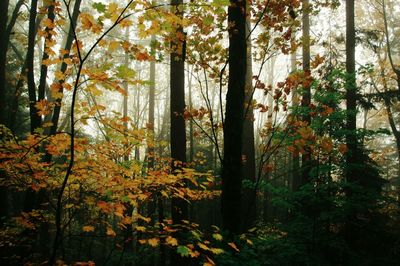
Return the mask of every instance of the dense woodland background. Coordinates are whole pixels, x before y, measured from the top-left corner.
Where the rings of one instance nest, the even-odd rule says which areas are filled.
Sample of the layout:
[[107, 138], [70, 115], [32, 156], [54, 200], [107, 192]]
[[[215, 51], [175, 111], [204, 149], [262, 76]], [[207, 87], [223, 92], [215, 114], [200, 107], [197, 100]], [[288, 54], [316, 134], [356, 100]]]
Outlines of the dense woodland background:
[[0, 0], [0, 264], [5, 265], [349, 265], [397, 265], [400, 260], [400, 104], [400, 2], [396, 0], [216, 0], [212, 1], [154, 0]]

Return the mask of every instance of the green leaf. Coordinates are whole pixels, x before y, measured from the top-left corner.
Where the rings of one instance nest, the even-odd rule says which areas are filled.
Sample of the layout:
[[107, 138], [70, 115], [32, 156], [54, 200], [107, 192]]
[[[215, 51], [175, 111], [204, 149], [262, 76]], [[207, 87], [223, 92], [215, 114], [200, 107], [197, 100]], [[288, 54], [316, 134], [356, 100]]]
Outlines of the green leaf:
[[177, 249], [177, 253], [181, 255], [183, 257], [189, 257], [190, 253], [190, 249], [185, 246], [178, 246]]
[[215, 0], [210, 4], [213, 6], [219, 7], [224, 6], [228, 6], [230, 5], [230, 1], [228, 0]]
[[134, 78], [136, 74], [136, 72], [128, 67], [124, 65], [122, 65], [117, 68], [117, 77], [124, 79]]
[[98, 12], [103, 13], [105, 12], [106, 8], [106, 7], [103, 3], [97, 2], [96, 2], [92, 4], [92, 7], [98, 11]]
[[221, 234], [218, 234], [216, 233], [212, 235], [215, 240], [222, 241], [223, 238]]

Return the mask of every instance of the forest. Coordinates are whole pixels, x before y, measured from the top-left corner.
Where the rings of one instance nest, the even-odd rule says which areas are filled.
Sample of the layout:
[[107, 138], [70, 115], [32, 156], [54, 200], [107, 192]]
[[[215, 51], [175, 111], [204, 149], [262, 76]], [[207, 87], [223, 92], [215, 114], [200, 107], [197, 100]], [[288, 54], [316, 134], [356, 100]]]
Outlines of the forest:
[[399, 265], [400, 257], [400, 19], [400, 0], [52, 0], [0, 0], [0, 265], [30, 265], [225, 266], [384, 266]]

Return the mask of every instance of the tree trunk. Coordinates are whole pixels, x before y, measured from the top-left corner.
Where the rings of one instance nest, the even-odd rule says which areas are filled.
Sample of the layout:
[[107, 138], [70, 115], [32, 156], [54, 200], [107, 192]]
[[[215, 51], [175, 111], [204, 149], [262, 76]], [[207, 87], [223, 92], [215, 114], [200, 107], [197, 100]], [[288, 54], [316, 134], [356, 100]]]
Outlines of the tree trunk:
[[241, 229], [242, 211], [241, 213], [242, 165], [242, 148], [243, 130], [246, 69], [247, 52], [246, 49], [246, 1], [235, 0], [231, 0], [228, 10], [228, 24], [232, 25], [229, 29], [229, 73], [228, 88], [226, 102], [226, 109], [224, 125], [224, 155], [222, 167], [222, 210], [223, 228], [232, 233], [239, 233]]
[[4, 40], [6, 39], [7, 32], [7, 28], [8, 10], [9, 0], [2, 0], [0, 3], [0, 39], [2, 40], [0, 43], [0, 124], [6, 125], [7, 121], [6, 120], [6, 113], [7, 115], [5, 104], [6, 106], [6, 85], [7, 87], [6, 74], [7, 48], [7, 44]]
[[[74, 40], [74, 32], [76, 27], [77, 21], [80, 11], [80, 7], [82, 0], [75, 0], [75, 1], [69, 28], [68, 32], [68, 36], [64, 47], [65, 50], [70, 51], [72, 44]], [[49, 134], [53, 135], [56, 134], [58, 126], [61, 109], [61, 106], [62, 98], [57, 98], [55, 102], [55, 106], [53, 112], [51, 121], [52, 123]], [[61, 65], [60, 72], [64, 74], [66, 71], [68, 66], [64, 61]], [[62, 84], [64, 83], [64, 80], [59, 80], [58, 83], [59, 84], [58, 89], [58, 93], [63, 93], [63, 88]], [[69, 57], [69, 53], [68, 53], [64, 55], [64, 59]]]
[[[45, 91], [47, 75], [48, 71], [48, 67], [45, 63], [45, 61], [49, 59], [49, 54], [47, 50], [52, 48], [47, 46], [47, 40], [51, 41], [53, 36], [52, 35], [51, 31], [53, 31], [54, 27], [52, 27], [46, 26], [45, 31], [46, 34], [45, 39], [43, 50], [42, 62], [41, 67], [39, 84], [38, 89], [38, 99], [39, 101], [44, 99], [45, 97]], [[55, 1], [53, 0], [49, 2], [47, 7], [48, 11], [47, 18], [53, 23], [54, 23], [55, 15], [54, 11], [55, 7]]]
[[253, 94], [252, 74], [252, 53], [251, 36], [249, 36], [251, 28], [250, 13], [246, 17], [246, 27], [247, 49], [247, 62], [245, 92], [245, 114], [243, 128], [243, 157], [244, 157], [242, 169], [242, 180], [248, 180], [252, 187], [245, 187], [243, 190], [243, 210], [245, 210], [243, 224], [243, 231], [251, 228], [254, 224], [256, 220], [257, 206], [256, 191], [253, 187], [255, 184], [255, 178], [256, 174], [255, 167], [255, 155], [254, 132]]
[[[303, 58], [303, 71], [306, 78], [310, 77], [311, 73], [310, 66], [311, 57], [310, 52], [310, 21], [309, 17], [310, 11], [310, 5], [309, 0], [302, 0], [303, 14], [302, 20], [303, 42], [302, 48]], [[305, 184], [309, 181], [311, 168], [311, 150], [306, 146], [305, 151], [302, 157], [302, 176], [301, 185]], [[310, 86], [308, 85], [303, 88], [303, 93], [301, 105], [307, 111], [309, 107], [311, 102], [311, 93]], [[303, 121], [307, 123], [307, 125], [311, 125], [311, 117], [308, 110], [306, 113], [302, 118]], [[308, 84], [308, 82], [305, 83]]]
[[[174, 172], [186, 164], [186, 138], [185, 121], [183, 115], [185, 108], [185, 93], [184, 88], [185, 76], [184, 72], [185, 50], [185, 34], [181, 25], [178, 25], [175, 33], [171, 41], [171, 56], [170, 61], [171, 65], [170, 72], [170, 117], [171, 121], [170, 136], [170, 141], [172, 165], [172, 171]], [[173, 223], [179, 224], [188, 219], [188, 205], [186, 201], [179, 198], [173, 197], [171, 201], [171, 214]], [[183, 15], [182, 8], [183, 0], [171, 0], [171, 5], [176, 16], [181, 18]], [[174, 252], [171, 257], [172, 265], [187, 265], [187, 259]]]
[[29, 21], [28, 45], [27, 52], [27, 78], [28, 84], [29, 104], [30, 110], [31, 130], [31, 134], [35, 133], [36, 129], [40, 128], [41, 124], [41, 117], [38, 115], [36, 105], [37, 98], [36, 97], [36, 87], [34, 77], [34, 57], [35, 39], [36, 35], [35, 33], [37, 10], [38, 0], [32, 0], [31, 3]]

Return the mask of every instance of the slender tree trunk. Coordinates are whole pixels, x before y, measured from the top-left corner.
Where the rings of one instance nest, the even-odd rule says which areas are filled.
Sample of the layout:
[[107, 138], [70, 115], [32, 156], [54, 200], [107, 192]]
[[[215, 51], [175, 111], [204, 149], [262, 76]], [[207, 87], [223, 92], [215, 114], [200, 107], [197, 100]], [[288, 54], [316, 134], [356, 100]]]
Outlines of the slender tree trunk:
[[[70, 51], [72, 44], [74, 40], [74, 32], [76, 28], [77, 21], [80, 11], [80, 7], [82, 0], [75, 0], [72, 16], [68, 32], [68, 36], [64, 48], [66, 51]], [[52, 135], [56, 134], [58, 126], [61, 109], [62, 97], [56, 99], [51, 121], [52, 123], [49, 134]], [[63, 84], [66, 80], [58, 80], [58, 93], [63, 93]], [[63, 75], [66, 71], [68, 66], [64, 61], [61, 65], [60, 71]], [[65, 59], [69, 57], [69, 52], [62, 57]]]
[[[356, 168], [358, 159], [357, 157], [358, 153], [356, 130], [356, 87], [355, 64], [355, 34], [354, 11], [354, 0], [347, 0], [346, 3], [346, 70], [347, 74], [346, 83], [346, 107], [347, 111], [346, 118], [347, 122], [346, 127], [347, 132], [346, 139], [346, 144], [348, 148], [348, 152], [346, 154], [346, 172], [345, 174], [347, 183], [355, 184], [358, 180], [358, 172]], [[356, 211], [354, 208], [348, 213], [345, 229], [345, 239], [351, 248], [356, 248], [359, 237], [359, 230], [357, 224], [356, 224], [358, 220]], [[352, 203], [355, 199], [353, 190], [351, 187], [346, 190], [347, 201]]]
[[[7, 85], [6, 76], [7, 47], [5, 42], [1, 41], [0, 44], [0, 124], [6, 125], [6, 106], [5, 108], [6, 100], [6, 89]], [[7, 21], [8, 15], [8, 0], [4, 0], [0, 2], [0, 40], [4, 40], [6, 36]], [[2, 225], [3, 219], [1, 218], [8, 216], [8, 199], [7, 201], [8, 195], [6, 187], [0, 186], [0, 226]]]
[[7, 121], [6, 120], [6, 89], [7, 85], [6, 76], [7, 47], [8, 44], [4, 41], [7, 35], [7, 28], [8, 12], [9, 0], [2, 0], [0, 3], [0, 40], [2, 40], [0, 43], [0, 124], [6, 125]]
[[229, 29], [229, 73], [228, 88], [226, 102], [226, 111], [224, 125], [224, 155], [222, 169], [222, 210], [223, 228], [232, 233], [239, 233], [241, 229], [242, 214], [241, 209], [242, 202], [241, 198], [242, 182], [242, 147], [243, 131], [246, 69], [247, 52], [246, 49], [246, 1], [235, 0], [231, 0], [228, 10], [228, 24], [231, 25]]
[[[149, 104], [148, 123], [148, 127], [150, 134], [150, 140], [147, 146], [148, 146], [148, 159], [147, 164], [148, 162], [148, 168], [150, 171], [154, 169], [154, 135], [155, 113], [154, 115], [155, 107], [155, 101], [156, 79], [156, 62], [151, 60], [150, 65], [150, 75], [149, 98]], [[152, 43], [156, 41], [154, 34], [151, 38]], [[154, 48], [151, 49], [154, 53]]]
[[[16, 129], [16, 125], [17, 115], [19, 104], [19, 99], [22, 93], [24, 83], [27, 76], [28, 61], [27, 52], [23, 64], [20, 71], [20, 75], [14, 91], [13, 96], [11, 103], [8, 119], [8, 125], [11, 130], [15, 133]], [[19, 13], [20, 5], [22, 6], [24, 0], [20, 0], [17, 4], [10, 22], [8, 26], [8, 34], [11, 34], [12, 28], [15, 23]], [[36, 20], [35, 32], [34, 35], [36, 36], [42, 17], [38, 17]]]
[[[193, 121], [191, 118], [189, 121], [189, 162], [193, 162], [194, 156], [194, 139], [193, 132], [194, 134], [193, 127]], [[192, 71], [188, 71], [188, 94], [189, 106], [189, 110], [192, 110], [193, 106], [192, 99]]]
[[356, 94], [355, 61], [355, 37], [354, 14], [354, 0], [347, 0], [346, 3], [346, 71], [348, 76], [346, 82], [346, 97], [347, 119], [347, 123], [346, 128], [348, 132], [346, 139], [347, 144], [349, 151], [346, 158], [348, 167], [346, 174], [346, 178], [348, 182], [352, 182], [356, 180], [356, 178], [352, 169], [357, 161], [356, 159], [357, 151], [356, 123]]
[[[310, 20], [309, 16], [310, 12], [310, 5], [309, 0], [302, 0], [303, 14], [302, 20], [303, 42], [302, 48], [303, 58], [303, 68], [304, 74], [306, 78], [310, 77], [311, 73], [310, 66], [311, 57], [310, 52]], [[306, 146], [305, 152], [302, 157], [302, 178], [301, 185], [305, 184], [309, 181], [311, 168], [311, 150]], [[307, 110], [311, 102], [311, 94], [310, 85], [306, 85], [303, 89], [304, 90], [301, 104], [304, 109]], [[302, 120], [306, 122], [309, 126], [311, 123], [311, 117], [308, 110], [307, 113], [303, 116]], [[310, 84], [307, 81], [306, 84]]]
[[395, 121], [393, 115], [391, 107], [391, 102], [389, 101], [391, 100], [385, 99], [385, 107], [386, 107], [389, 124], [396, 141], [397, 154], [398, 158], [398, 176], [400, 176], [400, 131], [397, 129]]
[[[249, 36], [251, 27], [250, 13], [246, 17], [246, 27], [247, 49], [247, 61], [245, 93], [245, 114], [243, 128], [243, 157], [242, 180], [248, 180], [253, 186], [255, 183], [256, 170], [255, 159], [254, 129], [253, 93], [252, 74], [252, 51], [251, 36]], [[243, 231], [252, 227], [256, 221], [257, 207], [256, 192], [253, 187], [245, 187], [243, 190], [243, 210], [245, 210], [243, 224]]]
[[47, 45], [48, 41], [51, 41], [53, 37], [51, 32], [52, 32], [55, 26], [54, 24], [55, 16], [54, 10], [55, 8], [55, 1], [53, 0], [49, 2], [47, 7], [48, 11], [47, 17], [51, 23], [54, 25], [46, 26], [45, 30], [45, 34], [46, 34], [44, 43], [42, 60], [38, 90], [38, 99], [39, 101], [44, 99], [45, 98], [46, 78], [47, 80], [48, 67], [45, 62], [50, 58], [48, 51], [49, 50], [53, 49]]
[[31, 130], [31, 134], [35, 133], [36, 129], [40, 128], [41, 124], [41, 117], [38, 115], [36, 105], [37, 98], [36, 97], [36, 87], [34, 78], [34, 54], [36, 31], [35, 29], [36, 25], [37, 8], [38, 4], [38, 0], [32, 0], [31, 3], [29, 21], [28, 45], [27, 52], [27, 76], [28, 84], [29, 104], [30, 110]]
[[[273, 219], [273, 208], [271, 200], [272, 200], [271, 193], [265, 189], [264, 191], [263, 206], [263, 218], [264, 222], [271, 222]], [[274, 103], [273, 96], [269, 94], [267, 96], [267, 104], [268, 108], [267, 117], [267, 124], [273, 127], [274, 119], [275, 121], [274, 114]], [[268, 85], [273, 85], [274, 81], [274, 75], [275, 63], [276, 57], [272, 58], [270, 62], [269, 62]], [[265, 180], [263, 180], [267, 183], [272, 183], [271, 172], [267, 172], [266, 174], [265, 172]], [[269, 137], [272, 138], [271, 134]], [[269, 163], [269, 160], [268, 162], [265, 163]], [[276, 112], [275, 115], [276, 117]], [[272, 159], [271, 157], [270, 160]]]

